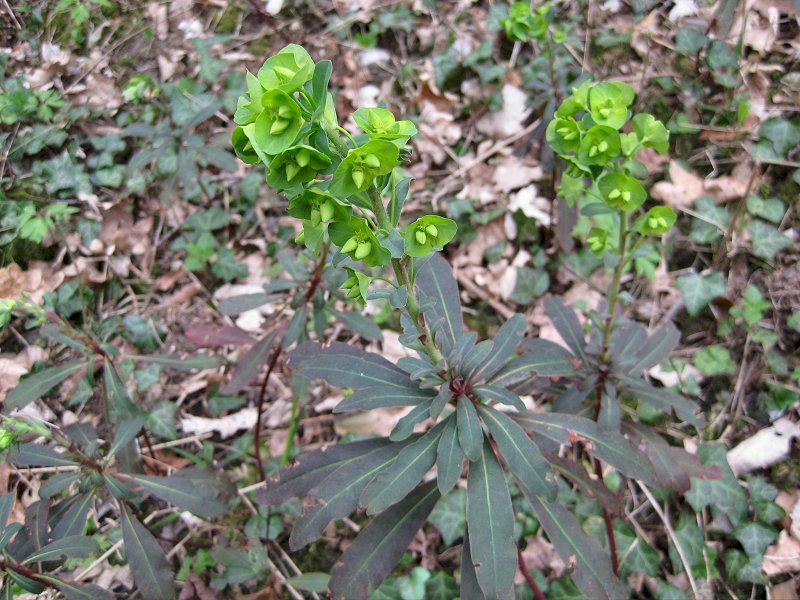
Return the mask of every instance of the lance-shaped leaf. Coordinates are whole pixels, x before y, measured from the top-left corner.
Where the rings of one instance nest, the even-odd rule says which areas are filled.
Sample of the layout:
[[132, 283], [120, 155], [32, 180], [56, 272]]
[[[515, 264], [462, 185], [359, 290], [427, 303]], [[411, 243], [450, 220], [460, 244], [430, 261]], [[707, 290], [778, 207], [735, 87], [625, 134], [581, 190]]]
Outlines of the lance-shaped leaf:
[[425, 420], [430, 415], [431, 406], [433, 401], [425, 401], [416, 406], [406, 415], [400, 419], [390, 435], [391, 441], [400, 441], [406, 439], [413, 433], [413, 429], [415, 425]]
[[426, 319], [430, 323], [441, 320], [441, 325], [437, 333], [437, 341], [440, 341], [443, 353], [448, 354], [455, 344], [456, 340], [463, 335], [464, 327], [458, 286], [450, 266], [444, 258], [438, 254], [433, 254], [418, 270], [416, 278], [416, 284], [420, 294], [420, 301], [430, 301], [430, 306], [425, 312]]
[[457, 365], [460, 372], [464, 377], [471, 380], [475, 379], [474, 374], [481, 366], [485, 365], [490, 356], [493, 352], [494, 343], [490, 340], [484, 340], [473, 347], [463, 358], [459, 365]]
[[7, 522], [16, 498], [16, 492], [10, 492], [0, 496], [0, 531], [4, 528]]
[[49, 520], [51, 527], [50, 537], [54, 540], [82, 533], [85, 529], [88, 515], [94, 496], [93, 494], [88, 493], [86, 494], [79, 494], [69, 497], [53, 506], [50, 512]]
[[617, 516], [624, 516], [624, 506], [619, 496], [614, 493], [602, 483], [590, 477], [584, 465], [573, 461], [561, 458], [556, 455], [549, 455], [547, 459], [553, 469], [576, 484], [580, 488], [598, 501], [602, 508]]
[[390, 441], [383, 439], [371, 439], [351, 443], [334, 445], [300, 455], [297, 460], [297, 464], [285, 468], [280, 471], [275, 479], [267, 481], [266, 489], [256, 494], [257, 500], [264, 504], [273, 505], [282, 503], [294, 497], [303, 497], [313, 488], [344, 464], [350, 463], [374, 450], [388, 445]]
[[602, 429], [592, 420], [582, 417], [557, 413], [530, 413], [526, 413], [514, 416], [514, 420], [523, 427], [555, 441], [560, 444], [572, 444], [575, 440], [574, 435], [578, 435], [593, 444], [592, 453], [626, 475], [653, 485], [658, 485], [658, 480], [654, 470], [644, 454], [619, 433]]
[[4, 412], [22, 408], [31, 402], [43, 396], [60, 383], [86, 366], [86, 360], [79, 360], [59, 366], [47, 368], [22, 380], [16, 387], [7, 394], [4, 405]]
[[447, 421], [438, 444], [436, 461], [437, 471], [437, 482], [440, 492], [443, 496], [452, 489], [461, 477], [464, 459], [464, 454], [458, 439], [456, 419], [450, 417]]
[[156, 540], [143, 524], [138, 521], [130, 512], [126, 504], [121, 501], [120, 506], [120, 520], [124, 545], [133, 577], [139, 591], [145, 600], [171, 600], [175, 598], [175, 590], [172, 572], [162, 549]]
[[493, 350], [491, 355], [486, 362], [475, 371], [472, 378], [476, 381], [482, 381], [487, 380], [493, 376], [505, 363], [512, 355], [522, 340], [524, 336], [527, 326], [527, 320], [522, 314], [514, 314], [502, 325], [498, 331], [494, 340]]
[[570, 376], [575, 374], [572, 354], [560, 345], [541, 339], [536, 339], [526, 344], [526, 353], [512, 360], [488, 381], [497, 386], [506, 387], [524, 380], [533, 375], [546, 377], [563, 376]]
[[460, 597], [464, 599], [484, 600], [485, 597], [481, 589], [477, 578], [476, 567], [471, 556], [468, 528], [465, 527], [464, 534], [464, 539], [462, 547], [460, 575]]
[[434, 398], [432, 399], [429, 412], [430, 418], [436, 420], [451, 400], [453, 395], [448, 382], [443, 382]]
[[415, 441], [404, 448], [397, 456], [396, 461], [382, 472], [366, 487], [359, 501], [361, 505], [366, 507], [368, 514], [377, 514], [402, 499], [420, 482], [425, 474], [433, 465], [436, 459], [437, 450], [442, 431], [446, 423], [453, 419], [450, 417], [435, 426]]
[[343, 343], [333, 342], [329, 347], [323, 347], [314, 342], [307, 342], [300, 345], [287, 356], [287, 364], [292, 368], [297, 368], [305, 377], [323, 379], [332, 385], [360, 389], [378, 385], [402, 389], [418, 389], [417, 384], [411, 380], [406, 373], [384, 358], [376, 354], [366, 352]]
[[322, 500], [320, 504], [306, 507], [304, 513], [297, 521], [290, 537], [290, 548], [295, 551], [319, 538], [330, 520], [343, 517], [355, 511], [358, 505], [359, 499], [367, 485], [382, 471], [387, 468], [396, 460], [399, 448], [405, 447], [406, 443], [398, 443], [382, 447], [340, 467], [310, 491], [309, 495]]
[[480, 405], [478, 409], [486, 426], [497, 445], [503, 458], [511, 471], [522, 487], [527, 489], [530, 493], [543, 496], [550, 500], [555, 500], [556, 490], [554, 483], [546, 479], [546, 474], [550, 471], [549, 466], [536, 445], [520, 426], [508, 416], [487, 406]]
[[163, 477], [130, 474], [126, 476], [138, 485], [158, 497], [178, 507], [189, 511], [201, 517], [210, 518], [220, 516], [228, 512], [228, 502], [234, 495], [235, 491], [230, 482], [225, 479], [223, 474], [200, 468], [185, 468], [170, 476]]
[[472, 401], [464, 396], [460, 396], [457, 401], [456, 409], [458, 434], [459, 442], [465, 455], [473, 462], [479, 459], [482, 453], [483, 439], [483, 433], [478, 415]]
[[22, 467], [49, 467], [72, 466], [78, 466], [79, 463], [73, 459], [69, 453], [60, 453], [40, 444], [31, 442], [23, 444], [16, 445], [9, 449], [6, 458], [9, 463]]
[[[133, 357], [137, 360], [161, 365], [168, 368], [184, 371], [211, 369], [219, 367], [225, 364], [225, 359], [221, 356], [206, 356], [200, 355], [184, 357], [164, 354], [156, 354], [152, 355], [144, 355]], [[239, 337], [233, 338], [240, 344], [243, 337], [240, 333]], [[238, 331], [234, 328], [230, 328], [233, 332]]]
[[517, 408], [520, 411], [525, 411], [526, 407], [518, 395], [500, 386], [484, 384], [472, 387], [472, 392], [479, 397], [485, 400], [494, 401]]
[[584, 333], [576, 314], [573, 309], [567, 306], [560, 297], [548, 296], [544, 301], [544, 309], [552, 324], [574, 355], [586, 362], [585, 345], [585, 338]]
[[339, 413], [357, 410], [371, 410], [377, 408], [405, 406], [414, 406], [426, 401], [432, 400], [436, 395], [429, 390], [406, 388], [399, 388], [392, 386], [378, 385], [358, 390], [353, 395], [346, 398], [335, 407], [333, 413]]
[[564, 560], [575, 558], [576, 564], [572, 577], [579, 588], [592, 600], [617, 600], [628, 597], [627, 591], [613, 572], [609, 556], [596, 540], [588, 536], [572, 513], [563, 506], [555, 502], [548, 502], [525, 493], [542, 526], [556, 549]]
[[245, 388], [249, 383], [255, 379], [268, 360], [271, 353], [277, 350], [280, 335], [285, 331], [279, 327], [269, 333], [256, 343], [240, 358], [229, 383], [222, 388], [222, 394], [236, 394]]
[[74, 535], [57, 540], [45, 545], [41, 548], [28, 555], [20, 564], [27, 564], [35, 562], [60, 560], [67, 558], [80, 558], [88, 556], [99, 549], [99, 545], [93, 538], [81, 535]]
[[122, 448], [130, 442], [137, 436], [145, 421], [144, 417], [139, 416], [123, 420], [117, 428], [113, 442], [108, 452], [108, 456], [113, 456]]
[[643, 346], [641, 346], [637, 352], [639, 359], [629, 370], [630, 375], [639, 375], [643, 370], [648, 369], [660, 363], [668, 357], [670, 353], [680, 341], [680, 333], [674, 325], [670, 323], [654, 330], [649, 336]]
[[664, 388], [657, 388], [642, 380], [631, 378], [624, 378], [621, 383], [622, 389], [636, 399], [647, 403], [654, 407], [667, 413], [674, 409], [678, 418], [697, 427], [702, 427], [705, 421], [703, 415], [696, 414], [697, 405], [676, 393]]
[[77, 583], [73, 581], [60, 578], [44, 574], [40, 574], [39, 578], [49, 583], [57, 589], [68, 600], [114, 600], [115, 596], [110, 592], [94, 584]]
[[371, 588], [375, 588], [391, 571], [403, 555], [419, 529], [424, 523], [440, 496], [435, 483], [431, 482], [419, 487], [400, 502], [387, 509], [368, 524], [344, 553], [340, 562], [334, 569], [330, 583], [331, 596], [337, 600], [367, 600]]
[[115, 421], [120, 422], [123, 420], [136, 417], [140, 411], [133, 403], [115, 366], [109, 359], [104, 359], [103, 374], [105, 392], [111, 403]]
[[467, 520], [470, 528], [469, 537], [470, 553], [480, 587], [487, 598], [498, 599], [513, 597], [513, 582], [516, 571], [516, 551], [513, 534], [514, 516], [510, 497], [504, 473], [489, 444], [485, 443], [482, 447], [479, 460], [470, 464], [467, 491]]

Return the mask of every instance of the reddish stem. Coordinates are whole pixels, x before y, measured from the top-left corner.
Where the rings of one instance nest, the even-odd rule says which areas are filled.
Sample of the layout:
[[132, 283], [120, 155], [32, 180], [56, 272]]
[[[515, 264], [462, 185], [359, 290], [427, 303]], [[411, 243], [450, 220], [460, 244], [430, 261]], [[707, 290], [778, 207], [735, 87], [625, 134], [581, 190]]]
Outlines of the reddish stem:
[[265, 481], [266, 477], [264, 465], [261, 453], [260, 441], [261, 419], [263, 413], [267, 383], [281, 353], [281, 348], [280, 344], [282, 336], [276, 338], [277, 347], [270, 358], [267, 371], [263, 379], [260, 390], [257, 408], [257, 416], [254, 429], [254, 437], [255, 455], [260, 481]]
[[545, 596], [533, 577], [527, 569], [521, 549], [517, 545], [518, 565], [528, 585], [532, 591], [536, 600], [546, 600]]

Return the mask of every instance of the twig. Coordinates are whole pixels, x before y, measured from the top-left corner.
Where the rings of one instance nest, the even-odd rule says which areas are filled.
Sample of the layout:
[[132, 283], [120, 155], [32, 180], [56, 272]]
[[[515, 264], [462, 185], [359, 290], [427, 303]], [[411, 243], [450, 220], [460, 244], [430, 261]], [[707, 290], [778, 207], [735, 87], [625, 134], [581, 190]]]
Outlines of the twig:
[[524, 558], [521, 550], [518, 545], [517, 547], [518, 565], [528, 585], [532, 591], [536, 600], [546, 600], [546, 598], [533, 577], [529, 572], [526, 566]]
[[282, 350], [280, 344], [283, 336], [279, 336], [273, 343], [277, 343], [277, 348], [274, 350], [269, 362], [267, 371], [263, 379], [259, 395], [257, 410], [257, 415], [254, 428], [254, 442], [255, 456], [260, 479], [262, 481], [266, 480], [266, 475], [260, 447], [260, 441], [261, 419], [263, 412], [267, 383], [280, 355]]
[[17, 30], [21, 30], [22, 28], [21, 24], [16, 17], [13, 11], [6, 0], [1, 0], [4, 7], [9, 14]]
[[691, 571], [691, 565], [687, 558], [682, 546], [672, 527], [668, 517], [657, 502], [647, 486], [640, 481], [636, 481], [655, 511], [661, 519], [665, 527], [668, 536], [675, 547], [685, 571], [693, 593], [696, 598], [700, 597], [696, 582]]

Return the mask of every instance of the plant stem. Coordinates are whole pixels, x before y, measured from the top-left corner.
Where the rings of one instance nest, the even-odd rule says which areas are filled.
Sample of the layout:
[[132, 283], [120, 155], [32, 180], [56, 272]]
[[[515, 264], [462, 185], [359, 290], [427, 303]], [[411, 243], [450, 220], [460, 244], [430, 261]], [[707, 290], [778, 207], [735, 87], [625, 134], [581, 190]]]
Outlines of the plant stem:
[[299, 395], [293, 395], [290, 420], [287, 432], [287, 440], [280, 461], [280, 466], [282, 467], [288, 463], [291, 452], [294, 446], [294, 436], [296, 435], [298, 427], [299, 403]]
[[281, 345], [282, 335], [276, 338], [274, 342], [277, 346], [270, 358], [267, 371], [263, 379], [259, 394], [257, 409], [257, 416], [254, 428], [254, 446], [256, 462], [259, 475], [261, 481], [266, 481], [266, 475], [260, 447], [260, 441], [261, 419], [263, 412], [267, 383], [281, 353]]
[[614, 324], [614, 318], [618, 297], [622, 274], [624, 273], [627, 257], [626, 248], [628, 229], [628, 217], [627, 213], [623, 211], [619, 211], [619, 217], [620, 221], [618, 246], [619, 248], [619, 261], [615, 268], [612, 282], [608, 294], [608, 315], [603, 330], [603, 340], [602, 363], [607, 366], [610, 358], [609, 353], [610, 340]]
[[[617, 553], [615, 534], [613, 527], [613, 520], [611, 514], [607, 509], [603, 508], [603, 514], [607, 538], [609, 543], [609, 548], [611, 559], [613, 573], [617, 576], [619, 575], [619, 561]], [[602, 484], [603, 480], [602, 466], [600, 460], [595, 457], [594, 460], [594, 469], [600, 483]]]
[[525, 561], [521, 549], [517, 545], [518, 565], [528, 585], [531, 589], [536, 600], [546, 600], [546, 598], [542, 591], [539, 587], [535, 580], [529, 572], [526, 566]]

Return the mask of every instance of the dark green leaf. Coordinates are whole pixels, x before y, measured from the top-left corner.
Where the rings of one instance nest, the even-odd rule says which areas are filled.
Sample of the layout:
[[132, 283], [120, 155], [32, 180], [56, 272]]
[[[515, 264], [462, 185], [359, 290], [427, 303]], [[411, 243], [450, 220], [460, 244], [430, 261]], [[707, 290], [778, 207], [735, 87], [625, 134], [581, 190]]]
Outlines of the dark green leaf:
[[710, 506], [713, 512], [721, 513], [727, 516], [736, 528], [747, 514], [748, 504], [744, 491], [735, 475], [728, 464], [726, 456], [727, 448], [722, 444], [703, 444], [698, 449], [698, 455], [703, 465], [715, 465], [720, 469], [722, 476], [715, 479], [707, 479], [691, 478], [691, 488], [684, 496], [695, 511], [699, 512], [705, 507]]
[[348, 311], [344, 312], [338, 311], [332, 311], [335, 316], [339, 319], [347, 326], [348, 330], [359, 335], [366, 340], [371, 341], [381, 341], [383, 337], [380, 327], [371, 319], [359, 313]]
[[16, 387], [7, 394], [4, 405], [4, 412], [22, 408], [34, 400], [40, 398], [57, 385], [86, 366], [85, 360], [79, 360], [55, 367], [50, 367], [43, 370], [22, 380]]
[[429, 515], [439, 497], [435, 482], [420, 486], [408, 496], [382, 513], [367, 525], [344, 553], [341, 561], [334, 569], [330, 584], [331, 596], [338, 600], [367, 600], [370, 587], [375, 587], [389, 574]]
[[39, 494], [41, 498], [52, 498], [61, 493], [73, 483], [77, 481], [84, 476], [81, 472], [77, 471], [51, 475], [41, 486], [39, 490]]
[[463, 468], [464, 454], [459, 442], [457, 432], [456, 419], [448, 418], [437, 448], [437, 457], [436, 461], [437, 471], [437, 481], [440, 492], [443, 495], [450, 491], [460, 479]]
[[299, 346], [288, 355], [287, 364], [292, 368], [299, 369], [302, 374], [309, 378], [320, 378], [335, 386], [350, 387], [357, 389], [379, 385], [403, 389], [416, 389], [417, 385], [409, 379], [408, 375], [393, 364], [377, 354], [365, 352], [343, 343], [334, 342], [325, 348], [314, 342], [307, 342]]
[[78, 466], [79, 463], [72, 459], [69, 453], [59, 453], [49, 448], [37, 443], [26, 443], [13, 446], [8, 452], [6, 458], [9, 463], [22, 467], [48, 467], [71, 466]]
[[572, 352], [576, 356], [586, 361], [584, 333], [576, 314], [573, 309], [567, 306], [560, 297], [554, 296], [548, 296], [543, 303], [545, 312], [550, 319], [554, 327]]
[[464, 528], [464, 539], [462, 549], [460, 575], [460, 595], [462, 599], [484, 600], [485, 598], [477, 579], [476, 568], [470, 553], [470, 545], [468, 529]]
[[51, 539], [56, 540], [66, 537], [80, 534], [85, 530], [89, 511], [93, 500], [93, 494], [88, 493], [84, 494], [77, 494], [61, 501], [51, 509], [49, 519], [51, 526]]
[[740, 542], [749, 558], [760, 560], [763, 556], [768, 546], [774, 542], [777, 537], [777, 531], [771, 527], [764, 525], [760, 523], [750, 522], [735, 529], [733, 533], [737, 540]]
[[360, 389], [345, 399], [334, 408], [334, 413], [339, 413], [357, 410], [371, 410], [377, 408], [405, 406], [414, 406], [426, 401], [432, 400], [435, 396], [430, 390], [415, 389], [381, 385]]
[[705, 421], [703, 414], [697, 415], [697, 405], [680, 395], [665, 388], [657, 388], [642, 380], [626, 377], [621, 382], [621, 389], [639, 401], [643, 401], [658, 409], [668, 413], [673, 409], [678, 418], [697, 427], [702, 427]]
[[74, 535], [57, 540], [45, 545], [41, 548], [26, 557], [20, 564], [27, 564], [35, 562], [61, 560], [67, 558], [80, 558], [88, 556], [100, 548], [93, 538], [81, 535]]
[[108, 456], [113, 456], [122, 448], [130, 442], [137, 436], [145, 421], [145, 417], [140, 416], [135, 417], [123, 420], [119, 425], [116, 430], [113, 442], [108, 452]]
[[483, 439], [483, 434], [479, 418], [475, 408], [471, 400], [464, 396], [460, 396], [457, 401], [457, 426], [459, 443], [465, 455], [473, 462], [479, 459], [482, 453]]
[[270, 505], [279, 504], [295, 497], [302, 497], [342, 465], [353, 461], [376, 449], [388, 445], [390, 441], [383, 439], [371, 439], [345, 444], [338, 444], [303, 454], [299, 457], [296, 465], [282, 469], [276, 478], [268, 481], [266, 489], [260, 492], [256, 496], [259, 502]]
[[388, 467], [396, 460], [399, 449], [405, 447], [407, 442], [384, 446], [343, 465], [310, 490], [308, 495], [321, 500], [319, 504], [306, 506], [304, 513], [297, 521], [290, 537], [290, 548], [294, 551], [312, 542], [321, 536], [326, 526], [331, 520], [343, 517], [355, 511], [359, 503], [359, 498], [369, 483], [382, 471]]
[[416, 406], [406, 415], [400, 419], [390, 435], [391, 441], [400, 441], [405, 439], [413, 433], [413, 429], [416, 424], [421, 422], [429, 417], [431, 409], [432, 401], [424, 401]]
[[198, 355], [196, 356], [182, 357], [171, 355], [154, 354], [152, 355], [143, 355], [133, 357], [137, 360], [153, 363], [178, 370], [185, 371], [211, 369], [219, 367], [225, 364], [225, 359], [221, 356], [206, 356]]
[[416, 278], [416, 284], [420, 294], [421, 303], [429, 303], [430, 307], [425, 309], [425, 315], [427, 323], [436, 330], [436, 339], [444, 354], [448, 354], [459, 338], [463, 335], [464, 327], [458, 285], [453, 275], [452, 269], [445, 259], [439, 254], [432, 254], [418, 270]]
[[553, 470], [572, 481], [580, 488], [591, 496], [606, 510], [615, 515], [624, 516], [624, 506], [620, 497], [599, 481], [590, 477], [584, 465], [555, 455], [549, 455], [547, 459]]
[[513, 534], [514, 516], [510, 497], [504, 473], [488, 443], [483, 443], [478, 461], [470, 463], [467, 493], [467, 520], [470, 525], [470, 552], [480, 587], [487, 598], [513, 598], [513, 584], [517, 560]]
[[16, 491], [13, 491], [0, 496], [0, 530], [4, 529], [16, 498]]
[[320, 572], [310, 572], [287, 579], [287, 583], [300, 590], [310, 592], [323, 593], [327, 592], [330, 576], [329, 574]]
[[66, 600], [114, 600], [115, 596], [110, 592], [96, 585], [80, 583], [43, 574], [39, 576], [50, 583], [63, 594]]
[[474, 373], [483, 365], [485, 365], [492, 352], [494, 344], [489, 340], [485, 340], [475, 345], [465, 354], [463, 358], [457, 366], [461, 374], [467, 379], [474, 380]]
[[364, 490], [359, 501], [362, 506], [366, 507], [368, 514], [377, 514], [402, 499], [420, 482], [425, 474], [433, 465], [436, 459], [438, 445], [443, 429], [451, 417], [435, 426], [415, 441], [408, 445], [400, 452], [392, 465], [381, 472]]
[[669, 354], [677, 345], [680, 340], [680, 332], [670, 323], [654, 330], [648, 337], [646, 342], [638, 348], [636, 354], [640, 359], [627, 371], [633, 375], [640, 374], [643, 370], [648, 369], [659, 364], [667, 358]]
[[141, 487], [165, 501], [205, 518], [213, 518], [228, 513], [228, 501], [234, 496], [234, 491], [229, 481], [225, 479], [223, 474], [199, 468], [184, 468], [173, 475], [164, 477], [128, 474], [127, 477]]
[[508, 416], [487, 406], [479, 405], [480, 414], [508, 467], [520, 484], [529, 493], [543, 496], [550, 500], [555, 500], [556, 490], [554, 483], [546, 479], [546, 475], [550, 472], [549, 466], [536, 445], [519, 425]]
[[495, 401], [507, 405], [515, 407], [518, 411], [525, 411], [526, 407], [518, 395], [500, 386], [484, 384], [472, 387], [472, 392], [480, 398], [489, 401]]
[[264, 336], [247, 351], [239, 360], [229, 383], [221, 389], [222, 394], [231, 395], [239, 393], [251, 382], [256, 378], [261, 370], [266, 365], [269, 355], [278, 349], [279, 336], [283, 330], [279, 327]]
[[551, 377], [556, 376], [568, 376], [576, 374], [573, 363], [574, 357], [569, 351], [555, 343], [541, 339], [536, 339], [526, 344], [526, 353], [512, 360], [495, 375], [490, 381], [493, 385], [504, 387], [512, 385], [533, 376]]
[[146, 600], [171, 600], [175, 598], [175, 590], [172, 573], [163, 550], [150, 532], [130, 513], [126, 503], [120, 502], [120, 520], [124, 545], [133, 578], [141, 595]]
[[792, 240], [775, 227], [761, 220], [754, 220], [748, 226], [748, 230], [751, 240], [753, 253], [754, 255], [769, 261], [773, 260], [780, 251], [792, 245]]
[[466, 522], [466, 491], [462, 488], [457, 488], [441, 498], [436, 505], [429, 518], [429, 522], [433, 524], [439, 531], [445, 544], [450, 546], [459, 538], [464, 534]]
[[105, 393], [110, 401], [114, 416], [115, 421], [120, 421], [137, 416], [140, 411], [133, 403], [127, 392], [114, 364], [111, 363], [109, 359], [105, 359], [103, 370]]
[[218, 305], [218, 309], [222, 315], [237, 315], [247, 311], [257, 309], [269, 302], [273, 297], [263, 292], [252, 293], [235, 296], [221, 300]]
[[501, 326], [496, 335], [492, 353], [488, 360], [474, 373], [473, 378], [476, 381], [486, 380], [493, 376], [513, 354], [524, 336], [527, 326], [527, 320], [522, 314], [514, 314]]
[[592, 600], [617, 600], [628, 597], [628, 592], [612, 571], [610, 557], [597, 542], [583, 531], [579, 522], [568, 509], [556, 502], [548, 502], [526, 494], [542, 526], [561, 557], [570, 560], [574, 557], [576, 564], [572, 577], [580, 589]]
[[594, 421], [575, 415], [556, 413], [526, 413], [518, 415], [514, 415], [514, 419], [523, 427], [555, 441], [560, 444], [571, 444], [574, 440], [574, 433], [592, 443], [591, 452], [602, 460], [618, 469], [627, 476], [657, 485], [658, 481], [654, 470], [642, 453], [619, 433], [602, 429]]

